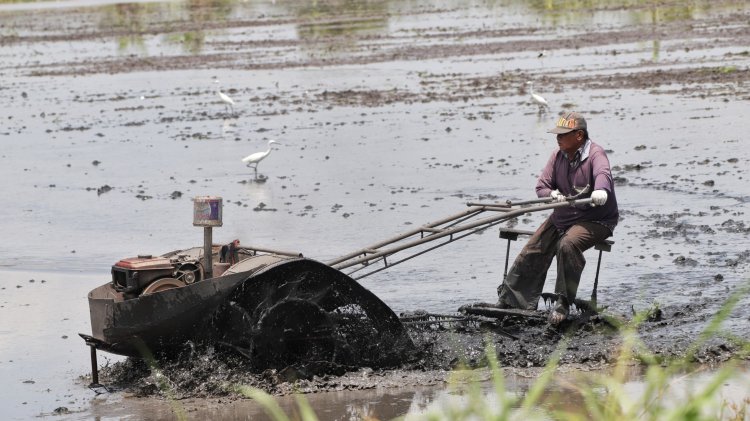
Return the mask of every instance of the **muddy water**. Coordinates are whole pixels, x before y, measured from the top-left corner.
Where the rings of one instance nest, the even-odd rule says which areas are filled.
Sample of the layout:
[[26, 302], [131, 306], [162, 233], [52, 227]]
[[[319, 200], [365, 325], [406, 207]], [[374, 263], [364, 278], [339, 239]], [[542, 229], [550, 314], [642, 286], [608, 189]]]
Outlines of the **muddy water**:
[[[213, 239], [297, 251], [322, 262], [464, 209], [466, 202], [531, 198], [537, 174], [556, 144], [546, 131], [562, 109], [577, 109], [587, 116], [592, 138], [609, 150], [622, 216], [612, 253], [605, 253], [598, 298], [621, 318], [657, 303], [665, 310], [666, 320], [643, 329], [644, 338], [662, 353], [679, 354], [726, 298], [747, 279], [749, 252], [748, 124], [749, 7], [743, 2], [697, 2], [695, 7], [665, 6], [629, 9], [606, 1], [575, 11], [525, 2], [263, 2], [114, 3], [73, 2], [0, 4], [0, 122], [0, 173], [6, 202], [1, 214], [0, 347], [2, 402], [14, 419], [49, 413], [62, 406], [83, 417], [137, 414], [123, 393], [95, 397], [85, 386], [89, 355], [76, 333], [89, 331], [86, 292], [109, 278], [109, 265], [127, 255], [158, 253], [200, 244], [203, 232], [192, 226], [192, 196], [217, 194], [225, 199], [224, 226], [215, 230]], [[397, 312], [419, 309], [453, 313], [463, 302], [492, 301], [503, 270], [504, 245], [493, 228], [361, 281]], [[259, 165], [260, 183], [240, 159], [264, 148], [270, 138], [282, 143]], [[748, 337], [747, 297], [724, 325], [729, 334]], [[540, 115], [525, 89], [527, 79], [550, 104], [550, 111]], [[580, 291], [586, 296], [593, 286], [596, 254], [591, 253]], [[545, 216], [533, 213], [513, 222], [517, 228], [534, 229]], [[384, 408], [397, 392], [360, 398]], [[509, 343], [504, 364], [516, 367], [521, 349]], [[235, 99], [234, 111], [225, 108], [215, 93], [220, 89]], [[409, 407], [396, 403], [397, 410], [382, 417], [405, 413]], [[344, 407], [322, 399], [319, 408]], [[358, 399], [345, 393], [339, 402]]]

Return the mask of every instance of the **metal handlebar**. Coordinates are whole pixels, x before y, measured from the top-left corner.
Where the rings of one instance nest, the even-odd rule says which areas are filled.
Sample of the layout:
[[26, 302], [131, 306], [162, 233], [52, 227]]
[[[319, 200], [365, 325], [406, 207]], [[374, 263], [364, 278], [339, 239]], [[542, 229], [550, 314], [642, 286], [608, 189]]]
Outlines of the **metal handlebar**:
[[[359, 279], [422, 254], [471, 234], [483, 231], [490, 227], [527, 213], [535, 212], [570, 206], [577, 206], [591, 203], [591, 198], [577, 199], [571, 197], [568, 201], [551, 203], [551, 198], [538, 199], [504, 206], [496, 204], [474, 206], [467, 210], [434, 223], [430, 223], [408, 232], [329, 261], [328, 265], [340, 270], [361, 264], [366, 266], [375, 260], [383, 260], [385, 266], [354, 279]], [[403, 250], [419, 246], [432, 241], [447, 237], [446, 241], [428, 249], [420, 251], [395, 262], [387, 262], [387, 257]], [[494, 211], [498, 214], [471, 222], [466, 221], [486, 211]], [[418, 233], [422, 238], [407, 240]], [[536, 206], [522, 206], [528, 204], [538, 203]], [[442, 228], [438, 226], [448, 224]]]

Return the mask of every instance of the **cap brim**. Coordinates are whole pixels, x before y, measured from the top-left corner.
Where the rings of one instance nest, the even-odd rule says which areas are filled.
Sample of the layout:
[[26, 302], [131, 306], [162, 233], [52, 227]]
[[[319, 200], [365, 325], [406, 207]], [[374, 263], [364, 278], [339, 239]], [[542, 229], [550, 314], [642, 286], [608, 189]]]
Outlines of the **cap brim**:
[[548, 133], [559, 134], [565, 134], [577, 129], [566, 128], [562, 127], [556, 127], [548, 131]]

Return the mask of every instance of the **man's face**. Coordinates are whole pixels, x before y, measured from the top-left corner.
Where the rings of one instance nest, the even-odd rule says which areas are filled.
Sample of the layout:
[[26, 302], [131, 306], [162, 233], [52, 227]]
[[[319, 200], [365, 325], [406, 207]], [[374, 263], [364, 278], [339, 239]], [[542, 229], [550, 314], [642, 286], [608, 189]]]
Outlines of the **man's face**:
[[582, 130], [574, 130], [564, 134], [557, 134], [557, 141], [560, 149], [564, 152], [569, 155], [574, 154], [577, 149], [582, 145], [583, 135]]

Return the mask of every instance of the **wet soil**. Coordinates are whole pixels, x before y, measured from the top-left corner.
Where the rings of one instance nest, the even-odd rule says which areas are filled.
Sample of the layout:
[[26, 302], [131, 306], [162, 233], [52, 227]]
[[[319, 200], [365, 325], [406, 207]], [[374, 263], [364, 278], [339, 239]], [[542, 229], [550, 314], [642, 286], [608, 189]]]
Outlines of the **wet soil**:
[[[410, 326], [409, 331], [415, 347], [402, 349], [403, 361], [396, 366], [368, 367], [342, 366], [321, 361], [295, 364], [281, 369], [256, 370], [243, 356], [219, 351], [214, 348], [192, 349], [174, 358], [152, 361], [151, 365], [140, 359], [130, 359], [103, 369], [102, 375], [111, 390], [121, 390], [138, 397], [156, 396], [180, 399], [221, 397], [235, 399], [244, 397], [238, 385], [255, 387], [276, 395], [349, 390], [364, 390], [381, 387], [433, 386], [445, 384], [451, 371], [488, 367], [487, 352], [493, 349], [505, 373], [534, 378], [548, 363], [554, 351], [561, 351], [560, 364], [563, 372], [573, 370], [591, 371], [605, 369], [616, 362], [622, 350], [622, 332], [634, 319], [625, 315], [575, 313], [559, 327], [553, 329], [546, 321], [546, 311], [540, 311], [533, 317], [510, 316], [503, 318], [470, 317], [467, 321]], [[704, 343], [699, 342], [697, 335], [665, 335], [697, 322], [704, 326], [711, 317], [702, 311], [707, 306], [703, 304], [649, 309], [639, 316], [643, 321], [636, 329], [645, 347], [635, 354], [647, 359], [653, 356], [666, 362], [686, 358], [697, 365], [716, 365], [734, 358], [748, 358], [745, 341], [740, 337], [712, 338]]]
[[[334, 367], [326, 374], [301, 368], [260, 372], [244, 369], [244, 361], [209, 349], [158, 365], [170, 385], [142, 362], [127, 359], [104, 363], [103, 380], [132, 396], [198, 398], [239, 397], [229, 384], [254, 385], [275, 394], [442, 384], [453, 367], [484, 367], [485, 339], [493, 344], [503, 367], [532, 376], [563, 342], [562, 365], [577, 370], [601, 369], [617, 358], [621, 338], [613, 325], [630, 322], [638, 311], [652, 313], [637, 329], [648, 350], [666, 358], [683, 356], [724, 302], [746, 285], [750, 259], [747, 121], [750, 92], [750, 9], [744, 2], [699, 2], [689, 7], [665, 1], [641, 7], [592, 2], [576, 10], [548, 9], [533, 2], [448, 2], [440, 3], [316, 2], [314, 6], [259, 2], [188, 2], [178, 10], [161, 3], [66, 5], [11, 4], [0, 7], [2, 93], [0, 171], [12, 203], [0, 224], [7, 241], [0, 245], [0, 263], [5, 269], [89, 275], [77, 288], [86, 291], [106, 281], [113, 261], [145, 252], [157, 254], [199, 243], [202, 236], [190, 226], [191, 196], [210, 194], [225, 197], [225, 223], [214, 238], [301, 252], [323, 261], [465, 208], [465, 202], [530, 198], [537, 173], [555, 146], [546, 131], [559, 111], [576, 108], [588, 117], [592, 138], [608, 149], [622, 214], [612, 253], [604, 253], [599, 299], [608, 318], [580, 319], [579, 313], [560, 331], [550, 331], [543, 321], [512, 319], [408, 328], [417, 348], [397, 367]], [[450, 254], [429, 255], [360, 281], [396, 311], [455, 314], [461, 304], [492, 300], [502, 272], [505, 243], [488, 231], [452, 248]], [[24, 382], [29, 362], [16, 349], [47, 348], [58, 327], [51, 322], [31, 339], [11, 333], [19, 300], [46, 317], [56, 317], [60, 306], [76, 308], [78, 331], [88, 332], [85, 292], [60, 304], [42, 306], [50, 297], [11, 276], [1, 284], [0, 333], [26, 346], [0, 346], [10, 378]], [[722, 325], [720, 334], [697, 348], [695, 362], [718, 363], [737, 355], [748, 335], [749, 301], [745, 294]], [[240, 162], [241, 157], [263, 148], [272, 136], [283, 145], [261, 164], [258, 178]], [[552, 104], [543, 112], [530, 102], [526, 80]], [[506, 225], [534, 229], [545, 216], [531, 213]], [[596, 257], [591, 253], [580, 294], [591, 292]], [[225, 108], [215, 95], [218, 88], [236, 99], [234, 109]], [[88, 370], [85, 349], [77, 359], [80, 376]], [[50, 399], [38, 398], [42, 413], [52, 414]]]

